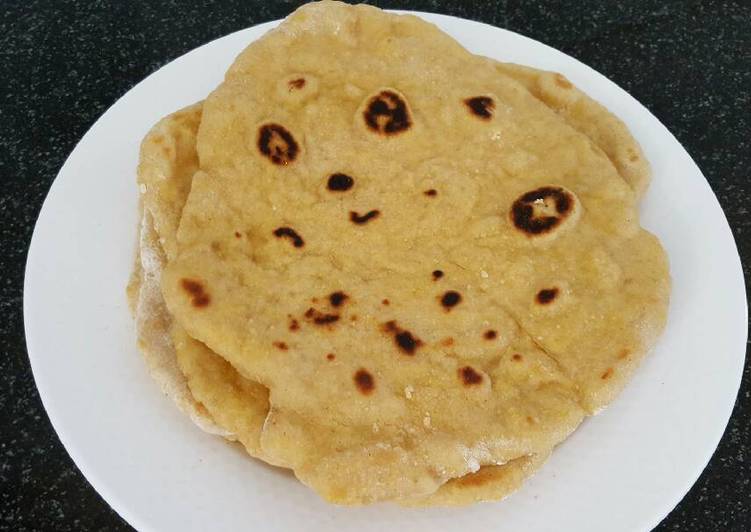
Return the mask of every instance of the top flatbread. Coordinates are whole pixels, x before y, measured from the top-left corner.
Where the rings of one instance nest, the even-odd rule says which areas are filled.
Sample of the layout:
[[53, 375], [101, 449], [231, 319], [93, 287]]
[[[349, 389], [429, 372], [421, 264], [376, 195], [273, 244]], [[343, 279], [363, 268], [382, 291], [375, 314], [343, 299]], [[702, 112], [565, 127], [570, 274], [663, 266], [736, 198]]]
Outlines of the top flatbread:
[[[260, 443], [261, 431], [269, 409], [268, 392], [264, 387], [239, 375], [232, 366], [201, 343], [189, 337], [166, 311], [159, 287], [160, 275], [166, 261], [162, 247], [163, 242], [174, 241], [175, 234], [169, 232], [176, 224], [162, 218], [178, 216], [187, 195], [175, 192], [189, 190], [196, 159], [188, 155], [195, 150], [195, 137], [201, 113], [201, 105], [197, 104], [165, 117], [147, 135], [142, 143], [138, 179], [142, 194], [140, 202], [153, 208], [142, 208], [142, 220], [136, 265], [129, 291], [139, 337], [139, 343], [154, 377], [170, 397], [203, 429], [240, 442], [252, 456], [264, 458]], [[519, 487], [522, 481], [545, 461], [547, 454], [540, 454], [530, 457], [521, 457], [501, 466], [487, 466], [474, 473], [449, 481], [430, 496], [399, 501], [414, 506], [439, 505], [457, 505], [502, 498]], [[163, 199], [156, 203], [154, 196]], [[156, 227], [163, 228], [159, 234]]]
[[415, 18], [387, 15], [369, 7], [324, 3], [307, 6], [240, 55], [224, 83], [206, 102], [197, 144], [202, 170], [196, 175], [180, 225], [176, 258], [165, 271], [162, 288], [169, 307], [190, 335], [206, 343], [245, 375], [268, 386], [272, 406], [262, 436], [262, 448], [325, 496], [344, 503], [428, 494], [446, 480], [492, 464], [548, 449], [574, 429], [584, 414], [605, 405], [618, 391], [662, 328], [668, 291], [667, 264], [657, 240], [638, 227], [634, 194], [603, 151], [512, 79], [491, 70], [434, 27]]

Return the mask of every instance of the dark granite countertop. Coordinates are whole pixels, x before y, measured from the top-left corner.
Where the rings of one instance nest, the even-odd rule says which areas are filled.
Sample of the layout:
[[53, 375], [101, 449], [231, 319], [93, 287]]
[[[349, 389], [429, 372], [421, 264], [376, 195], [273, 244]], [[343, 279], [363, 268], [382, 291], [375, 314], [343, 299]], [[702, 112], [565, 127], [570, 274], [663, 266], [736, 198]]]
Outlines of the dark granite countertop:
[[[22, 295], [24, 264], [35, 220], [53, 178], [79, 139], [106, 108], [147, 75], [190, 49], [233, 31], [287, 15], [298, 2], [234, 1], [205, 2], [165, 0], [158, 2], [4, 0], [0, 15], [0, 247], [0, 530], [124, 530], [129, 529], [86, 482], [60, 444], [41, 405], [29, 367], [23, 332]], [[748, 285], [751, 239], [751, 3], [744, 1], [633, 0], [624, 2], [588, 0], [578, 2], [501, 0], [481, 2], [415, 0], [406, 2], [380, 1], [380, 7], [413, 9], [450, 14], [478, 20], [525, 34], [574, 56], [616, 82], [649, 108], [680, 140], [700, 166], [724, 208], [739, 247]], [[713, 459], [691, 491], [657, 529], [688, 531], [751, 531], [751, 379], [748, 365], [733, 416]]]

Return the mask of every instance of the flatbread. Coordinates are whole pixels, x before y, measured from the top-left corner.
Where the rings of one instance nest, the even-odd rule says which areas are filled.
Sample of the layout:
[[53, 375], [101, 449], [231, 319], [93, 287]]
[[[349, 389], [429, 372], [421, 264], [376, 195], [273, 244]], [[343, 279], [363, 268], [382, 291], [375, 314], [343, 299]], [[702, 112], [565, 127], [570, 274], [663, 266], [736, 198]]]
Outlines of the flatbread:
[[[191, 176], [197, 170], [198, 162], [195, 150], [195, 140], [202, 107], [196, 104], [157, 122], [142, 142], [138, 175], [140, 218], [135, 266], [128, 288], [128, 299], [135, 321], [138, 344], [152, 376], [159, 384], [162, 391], [176, 403], [195, 423], [208, 432], [228, 436], [227, 432], [216, 425], [206, 410], [190, 393], [177, 363], [170, 333], [172, 318], [167, 311], [160, 291], [161, 273], [167, 258], [163, 248], [174, 250], [176, 244], [174, 238], [182, 208], [187, 198]], [[173, 237], [168, 243], [160, 236], [160, 232]]]
[[152, 377], [159, 385], [163, 393], [167, 396], [203, 430], [210, 433], [232, 438], [232, 434], [217, 425], [202, 404], [194, 398], [178, 365], [175, 351], [170, 332], [173, 321], [171, 315], [167, 312], [160, 290], [161, 271], [165, 262], [164, 255], [159, 244], [152, 217], [148, 210], [141, 209], [142, 216], [139, 228], [139, 240], [135, 266], [127, 289], [129, 302], [135, 321], [138, 347], [142, 354]]
[[[175, 240], [169, 232], [170, 222], [155, 224], [151, 212], [146, 209], [140, 231], [144, 235], [141, 239], [132, 281], [129, 287], [134, 314], [143, 318], [137, 320], [143, 351], [171, 370], [165, 374], [152, 373], [163, 386], [172, 390], [168, 394], [202, 429], [240, 442], [252, 457], [263, 458], [260, 443], [260, 435], [269, 407], [267, 390], [258, 384], [240, 376], [232, 366], [201, 343], [189, 337], [166, 311], [157, 282], [142, 284], [141, 255], [155, 256], [157, 260], [151, 262], [151, 275], [157, 280], [166, 261], [160, 242]], [[174, 160], [175, 154], [183, 154], [182, 161], [196, 160], [184, 155], [195, 148], [195, 135], [200, 119], [201, 105], [197, 104], [164, 118], [147, 135], [142, 145], [139, 178], [145, 203], [154, 205], [152, 195], [158, 193], [163, 198], [172, 198], [173, 204], [157, 203], [162, 208], [156, 211], [156, 216], [178, 216], [181, 209], [180, 198], [186, 197], [168, 189], [189, 190], [193, 167]], [[484, 500], [496, 500], [504, 497], [513, 491], [544, 462], [547, 454], [520, 458], [501, 466], [483, 467], [478, 472], [448, 482], [435, 493], [425, 498], [407, 500], [402, 503], [413, 506], [461, 505]], [[164, 228], [161, 237], [157, 234], [155, 225]], [[164, 152], [161, 145], [173, 146], [172, 150]], [[138, 308], [138, 300], [149, 302]], [[157, 174], [155, 167], [163, 170]]]
[[264, 458], [260, 445], [260, 434], [269, 410], [268, 390], [256, 382], [244, 378], [225, 360], [209, 350], [206, 346], [188, 336], [180, 326], [173, 326], [172, 333], [178, 362], [192, 395], [200, 400], [215, 422], [242, 444], [250, 455], [259, 458]]
[[331, 501], [350, 503], [428, 495], [451, 478], [551, 448], [573, 430], [584, 414], [605, 406], [619, 390], [663, 327], [669, 287], [666, 258], [656, 239], [639, 228], [635, 194], [602, 149], [512, 79], [494, 71], [429, 24], [412, 17], [396, 17], [371, 8], [328, 3], [305, 6], [275, 30], [243, 52], [206, 104], [197, 141], [202, 170], [196, 174], [178, 232], [176, 256], [164, 272], [162, 287], [168, 306], [189, 333], [226, 359], [244, 375], [269, 387], [272, 407], [261, 435], [261, 449]]
[[192, 176], [199, 169], [197, 153], [195, 148], [197, 129], [201, 119], [202, 104], [198, 103], [178, 111], [159, 121], [148, 133], [142, 142], [137, 178], [144, 211], [150, 215], [163, 252], [167, 260], [174, 257], [176, 249], [176, 234], [183, 208], [190, 190]]

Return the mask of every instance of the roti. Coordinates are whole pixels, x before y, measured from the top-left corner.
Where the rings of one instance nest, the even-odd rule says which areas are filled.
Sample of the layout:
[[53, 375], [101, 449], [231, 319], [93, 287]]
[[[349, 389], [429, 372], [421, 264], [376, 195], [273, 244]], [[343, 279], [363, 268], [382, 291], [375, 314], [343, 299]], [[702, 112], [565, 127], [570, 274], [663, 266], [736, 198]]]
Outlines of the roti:
[[172, 399], [199, 427], [208, 432], [230, 437], [229, 433], [215, 424], [211, 416], [199, 401], [193, 399], [178, 365], [170, 333], [173, 320], [167, 311], [160, 291], [161, 273], [167, 259], [165, 249], [174, 250], [177, 225], [190, 185], [190, 179], [198, 165], [195, 149], [195, 138], [200, 117], [201, 105], [195, 105], [173, 114], [157, 123], [144, 140], [141, 151], [138, 179], [141, 196], [139, 203], [140, 220], [135, 265], [128, 288], [128, 299], [135, 321], [138, 345], [144, 357], [151, 375], [158, 383], [163, 393]]
[[669, 288], [667, 262], [656, 238], [639, 228], [635, 189], [593, 139], [579, 131], [517, 81], [470, 54], [436, 28], [415, 18], [387, 15], [373, 8], [324, 3], [306, 6], [239, 56], [224, 82], [206, 101], [198, 137], [200, 171], [195, 175], [177, 234], [175, 258], [164, 271], [162, 289], [169, 308], [185, 331], [227, 360], [243, 375], [268, 387], [271, 407], [261, 435], [261, 450], [275, 462], [293, 468], [298, 477], [330, 500], [347, 504], [430, 495], [447, 480], [549, 449], [568, 435], [584, 417], [610, 402], [663, 328]]
[[[153, 376], [166, 392], [203, 430], [240, 442], [251, 456], [263, 459], [260, 443], [260, 434], [269, 409], [268, 392], [263, 386], [239, 375], [232, 366], [201, 343], [188, 336], [166, 311], [159, 287], [159, 279], [166, 260], [162, 245], [166, 242], [173, 242], [175, 237], [169, 228], [175, 228], [195, 169], [195, 135], [200, 121], [201, 104], [196, 104], [166, 117], [151, 130], [142, 143], [138, 178], [142, 193], [142, 219], [136, 264], [129, 291], [140, 339], [139, 346], [144, 352]], [[461, 505], [479, 501], [500, 499], [512, 492], [543, 463], [547, 455], [518, 458], [504, 465], [481, 468], [478, 472], [446, 483], [434, 495], [400, 502], [412, 506]], [[151, 281], [144, 282], [144, 268], [142, 262], [146, 264]], [[171, 146], [167, 151], [161, 146]]]

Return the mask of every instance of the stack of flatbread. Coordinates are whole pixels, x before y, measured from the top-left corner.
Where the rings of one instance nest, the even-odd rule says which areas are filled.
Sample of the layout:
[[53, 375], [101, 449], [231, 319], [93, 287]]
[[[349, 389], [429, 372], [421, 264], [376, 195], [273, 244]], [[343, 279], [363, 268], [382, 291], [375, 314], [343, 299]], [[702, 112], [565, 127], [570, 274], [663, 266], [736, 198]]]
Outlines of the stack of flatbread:
[[327, 501], [346, 505], [388, 501], [411, 506], [452, 505], [500, 499], [518, 487], [579, 424], [614, 399], [663, 330], [669, 295], [667, 258], [657, 239], [638, 225], [638, 202], [649, 181], [649, 164], [624, 124], [560, 75], [474, 56], [437, 28], [417, 17], [388, 14], [372, 7], [323, 2], [304, 6], [240, 54], [217, 89], [206, 100], [164, 118], [144, 138], [138, 170], [141, 218], [138, 258], [129, 289], [141, 347], [152, 375], [165, 391], [202, 429], [241, 443], [251, 456], [290, 470]]

